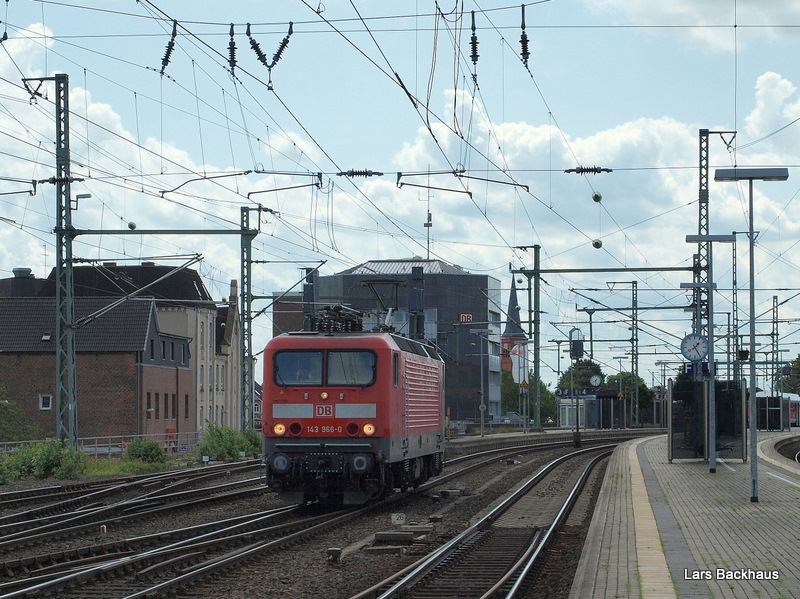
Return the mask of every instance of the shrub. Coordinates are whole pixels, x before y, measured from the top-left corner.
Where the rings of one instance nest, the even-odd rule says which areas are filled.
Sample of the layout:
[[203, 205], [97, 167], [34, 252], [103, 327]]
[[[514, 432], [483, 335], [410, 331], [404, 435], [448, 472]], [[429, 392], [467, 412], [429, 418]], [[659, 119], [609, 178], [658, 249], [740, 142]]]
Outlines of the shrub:
[[262, 451], [262, 436], [260, 431], [255, 429], [251, 427], [246, 427], [243, 433], [250, 447], [252, 453], [248, 453], [247, 455], [254, 455]]
[[59, 441], [55, 439], [51, 439], [45, 442], [23, 446], [19, 451], [8, 455], [2, 461], [0, 479], [25, 478], [34, 478], [41, 479], [53, 477], [59, 479], [78, 478], [83, 474], [84, 468], [83, 456], [76, 450], [66, 447]]
[[9, 461], [6, 456], [0, 456], [0, 486], [8, 484], [13, 477], [8, 465]]
[[240, 452], [244, 452], [246, 456], [252, 456], [260, 447], [260, 439], [254, 447], [252, 434], [248, 434], [226, 427], [220, 427], [209, 423], [203, 441], [197, 446], [198, 460], [203, 456], [208, 456], [213, 460], [236, 459], [240, 457]]
[[169, 457], [159, 445], [158, 443], [152, 440], [148, 440], [139, 438], [135, 438], [128, 446], [125, 455], [128, 460], [138, 460], [145, 463], [152, 464], [162, 464], [169, 461]]

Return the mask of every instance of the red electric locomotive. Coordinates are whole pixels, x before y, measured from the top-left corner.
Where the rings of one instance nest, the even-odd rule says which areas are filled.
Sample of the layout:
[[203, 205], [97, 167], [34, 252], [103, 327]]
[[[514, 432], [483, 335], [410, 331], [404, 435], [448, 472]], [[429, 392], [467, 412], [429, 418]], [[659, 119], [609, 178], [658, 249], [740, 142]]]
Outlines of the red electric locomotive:
[[444, 363], [431, 346], [387, 332], [354, 332], [342, 333], [299, 332], [280, 335], [267, 344], [264, 355], [263, 400], [262, 421], [264, 457], [269, 485], [284, 498], [294, 503], [316, 502], [358, 504], [420, 483], [441, 472], [444, 447]]

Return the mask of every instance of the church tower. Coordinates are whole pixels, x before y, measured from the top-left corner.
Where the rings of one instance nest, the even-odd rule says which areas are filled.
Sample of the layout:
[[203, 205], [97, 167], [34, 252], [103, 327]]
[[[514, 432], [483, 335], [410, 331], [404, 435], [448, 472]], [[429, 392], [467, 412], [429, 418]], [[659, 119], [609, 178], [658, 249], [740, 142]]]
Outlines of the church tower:
[[517, 292], [514, 280], [512, 276], [512, 281], [508, 304], [506, 325], [501, 338], [502, 353], [501, 366], [503, 370], [512, 370], [511, 351], [515, 345], [521, 342], [525, 342], [529, 339], [521, 326], [520, 313], [520, 309], [517, 298]]

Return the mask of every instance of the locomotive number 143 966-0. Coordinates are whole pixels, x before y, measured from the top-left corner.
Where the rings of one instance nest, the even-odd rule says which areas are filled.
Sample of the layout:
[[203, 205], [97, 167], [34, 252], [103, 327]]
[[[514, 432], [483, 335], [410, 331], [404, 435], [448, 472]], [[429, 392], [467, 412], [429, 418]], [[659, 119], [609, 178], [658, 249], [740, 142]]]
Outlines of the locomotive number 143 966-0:
[[342, 426], [326, 425], [318, 426], [320, 425], [308, 425], [307, 428], [307, 433], [312, 434], [317, 433], [340, 434], [344, 431]]

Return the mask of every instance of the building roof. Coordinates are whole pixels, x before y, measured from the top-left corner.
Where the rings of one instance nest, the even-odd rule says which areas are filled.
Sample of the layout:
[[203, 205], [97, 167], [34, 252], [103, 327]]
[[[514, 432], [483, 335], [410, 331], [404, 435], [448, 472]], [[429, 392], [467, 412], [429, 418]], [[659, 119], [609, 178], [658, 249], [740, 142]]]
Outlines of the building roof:
[[37, 279], [32, 273], [32, 269], [28, 268], [14, 268], [13, 271], [14, 276], [10, 278], [0, 279], [0, 297], [33, 297], [37, 295], [46, 282], [46, 279]]
[[[154, 300], [134, 298], [125, 302], [76, 329], [75, 342], [77, 352], [132, 352], [145, 350], [150, 326], [156, 327]], [[0, 298], [0, 352], [11, 353], [38, 352], [56, 352], [56, 300], [52, 298]], [[75, 298], [75, 323], [80, 325], [80, 319], [92, 314], [112, 303], [108, 298]]]
[[[75, 297], [86, 296], [123, 296], [139, 290], [148, 285], [153, 284], [142, 292], [141, 296], [152, 297], [160, 301], [197, 302], [213, 302], [213, 299], [203, 283], [197, 271], [186, 268], [167, 276], [175, 267], [146, 262], [139, 265], [117, 266], [114, 262], [95, 266], [73, 266], [73, 285]], [[55, 297], [55, 269], [52, 270], [39, 296]]]
[[449, 264], [440, 260], [428, 260], [418, 257], [405, 259], [383, 260], [372, 260], [336, 274], [343, 275], [410, 275], [413, 267], [423, 267], [423, 274], [435, 274], [468, 275], [472, 274], [458, 266]]
[[501, 338], [517, 339], [515, 338], [527, 339], [527, 336], [521, 326], [520, 309], [517, 298], [517, 293], [514, 279], [512, 277], [512, 283], [509, 298], [506, 325]]

